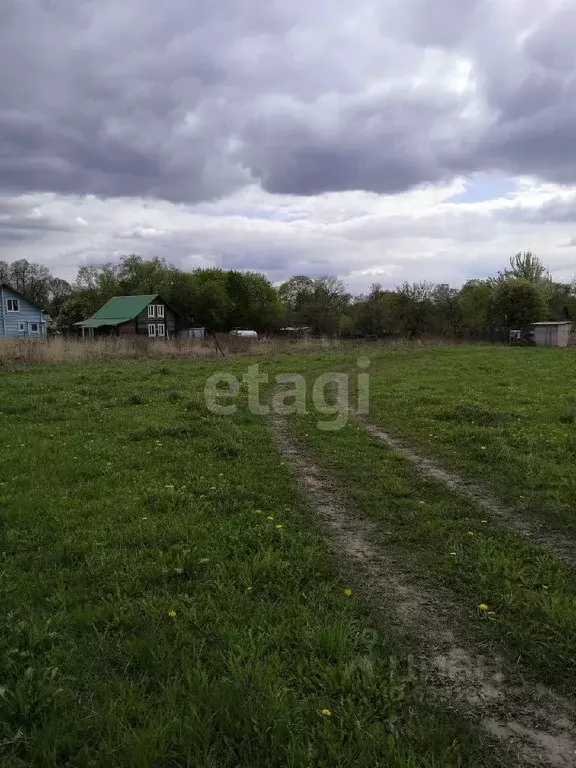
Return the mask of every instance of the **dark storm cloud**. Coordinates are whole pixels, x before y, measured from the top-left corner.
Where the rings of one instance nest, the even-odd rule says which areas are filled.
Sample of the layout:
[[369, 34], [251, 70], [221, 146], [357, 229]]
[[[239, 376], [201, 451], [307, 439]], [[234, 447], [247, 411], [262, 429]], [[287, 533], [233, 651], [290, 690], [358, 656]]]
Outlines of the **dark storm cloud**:
[[[137, 196], [192, 202], [222, 196], [257, 178], [268, 191], [305, 194], [354, 189], [393, 193], [476, 170], [501, 170], [513, 174], [535, 174], [550, 180], [576, 183], [576, 155], [573, 150], [576, 121], [575, 55], [570, 32], [576, 27], [574, 2], [563, 3], [553, 14], [541, 10], [542, 21], [530, 14], [530, 2], [463, 0], [387, 0], [297, 2], [293, 5], [277, 0], [174, 0], [166, 4], [141, 0], [4, 0], [0, 9], [0, 191], [12, 194], [43, 191], [116, 197]], [[454, 89], [449, 82], [455, 55], [471, 62], [475, 89]], [[446, 57], [445, 68], [430, 63], [433, 55]]]
[[27, 241], [35, 241], [52, 232], [60, 233], [71, 231], [70, 227], [66, 224], [39, 213], [28, 203], [21, 200], [0, 199], [0, 243], [23, 243]]

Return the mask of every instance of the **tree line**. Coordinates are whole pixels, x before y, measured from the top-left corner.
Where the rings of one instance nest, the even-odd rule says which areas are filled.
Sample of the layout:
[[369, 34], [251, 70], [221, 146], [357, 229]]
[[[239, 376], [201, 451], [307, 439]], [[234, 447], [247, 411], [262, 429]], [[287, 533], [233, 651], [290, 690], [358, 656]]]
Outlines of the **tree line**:
[[367, 294], [352, 297], [341, 280], [330, 276], [319, 277], [295, 276], [275, 287], [262, 273], [214, 268], [182, 271], [160, 258], [144, 259], [136, 255], [123, 256], [119, 262], [80, 267], [73, 283], [54, 277], [45, 266], [21, 260], [10, 263], [0, 261], [0, 281], [8, 283], [51, 315], [53, 329], [60, 333], [73, 333], [75, 323], [90, 316], [112, 296], [158, 293], [180, 313], [186, 326], [203, 326], [209, 331], [227, 331], [233, 328], [250, 328], [262, 333], [274, 333], [288, 328], [316, 335], [379, 338], [394, 336], [413, 338], [425, 335], [479, 339], [505, 338], [509, 329], [526, 329], [531, 323], [544, 320], [576, 320], [576, 284], [555, 283], [539, 257], [528, 251], [515, 254], [505, 269], [492, 278], [468, 281], [460, 288], [426, 282], [405, 283], [390, 291], [375, 283]]

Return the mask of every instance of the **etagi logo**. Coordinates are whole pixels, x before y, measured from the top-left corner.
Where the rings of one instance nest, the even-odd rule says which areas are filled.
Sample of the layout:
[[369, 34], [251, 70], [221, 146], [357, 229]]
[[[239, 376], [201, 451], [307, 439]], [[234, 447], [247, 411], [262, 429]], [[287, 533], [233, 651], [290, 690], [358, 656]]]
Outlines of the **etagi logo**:
[[[358, 371], [351, 374], [334, 372], [324, 373], [313, 379], [307, 379], [300, 373], [278, 373], [274, 378], [275, 386], [268, 403], [261, 403], [261, 386], [269, 387], [271, 376], [261, 371], [258, 363], [248, 366], [245, 373], [239, 378], [229, 371], [220, 371], [209, 377], [204, 388], [204, 400], [209, 411], [217, 415], [228, 416], [237, 413], [237, 400], [242, 388], [246, 391], [249, 411], [256, 415], [267, 416], [271, 413], [283, 416], [308, 413], [310, 397], [313, 410], [326, 418], [317, 420], [317, 428], [327, 431], [339, 430], [346, 425], [351, 411], [362, 415], [369, 414], [369, 375], [367, 371], [371, 361], [361, 356], [357, 361]], [[355, 382], [355, 402], [350, 402], [350, 392]]]

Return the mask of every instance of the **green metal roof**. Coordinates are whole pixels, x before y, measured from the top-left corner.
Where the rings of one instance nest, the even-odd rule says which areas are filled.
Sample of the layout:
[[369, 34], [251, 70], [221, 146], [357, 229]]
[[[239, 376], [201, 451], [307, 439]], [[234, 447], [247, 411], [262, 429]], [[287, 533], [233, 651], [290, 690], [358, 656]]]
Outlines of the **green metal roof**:
[[147, 295], [125, 296], [113, 297], [89, 318], [76, 324], [88, 328], [96, 328], [104, 326], [115, 326], [134, 319], [139, 314], [153, 301], [159, 297], [157, 293], [152, 295]]

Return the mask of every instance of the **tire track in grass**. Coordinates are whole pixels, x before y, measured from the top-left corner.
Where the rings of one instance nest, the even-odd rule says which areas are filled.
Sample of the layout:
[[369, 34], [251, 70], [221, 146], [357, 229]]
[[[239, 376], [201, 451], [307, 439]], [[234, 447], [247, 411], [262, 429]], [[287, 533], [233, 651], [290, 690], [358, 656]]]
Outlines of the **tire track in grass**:
[[377, 543], [376, 526], [350, 513], [343, 501], [334, 478], [314, 464], [292, 432], [286, 419], [276, 414], [272, 416], [273, 435], [278, 449], [293, 471], [313, 513], [317, 517], [337, 555], [346, 559], [379, 618], [406, 635], [417, 650], [416, 666], [431, 695], [436, 695], [456, 713], [480, 724], [501, 752], [505, 766], [548, 766], [556, 768], [569, 768], [576, 764], [576, 742], [574, 705], [543, 686], [528, 685], [516, 674], [506, 672], [506, 660], [475, 653], [461, 638], [465, 633], [459, 629], [459, 608], [449, 590], [430, 590], [412, 582], [403, 571], [401, 564]]
[[361, 424], [370, 435], [407, 459], [416, 467], [421, 474], [443, 484], [449, 490], [467, 498], [490, 517], [498, 519], [512, 529], [523, 535], [533, 543], [538, 545], [569, 566], [576, 566], [576, 543], [568, 537], [548, 531], [545, 526], [535, 519], [525, 516], [521, 517], [512, 509], [507, 507], [478, 484], [464, 479], [455, 473], [447, 470], [433, 459], [418, 453], [411, 448], [404, 439], [394, 436], [382, 428], [371, 423], [350, 409], [350, 415]]

